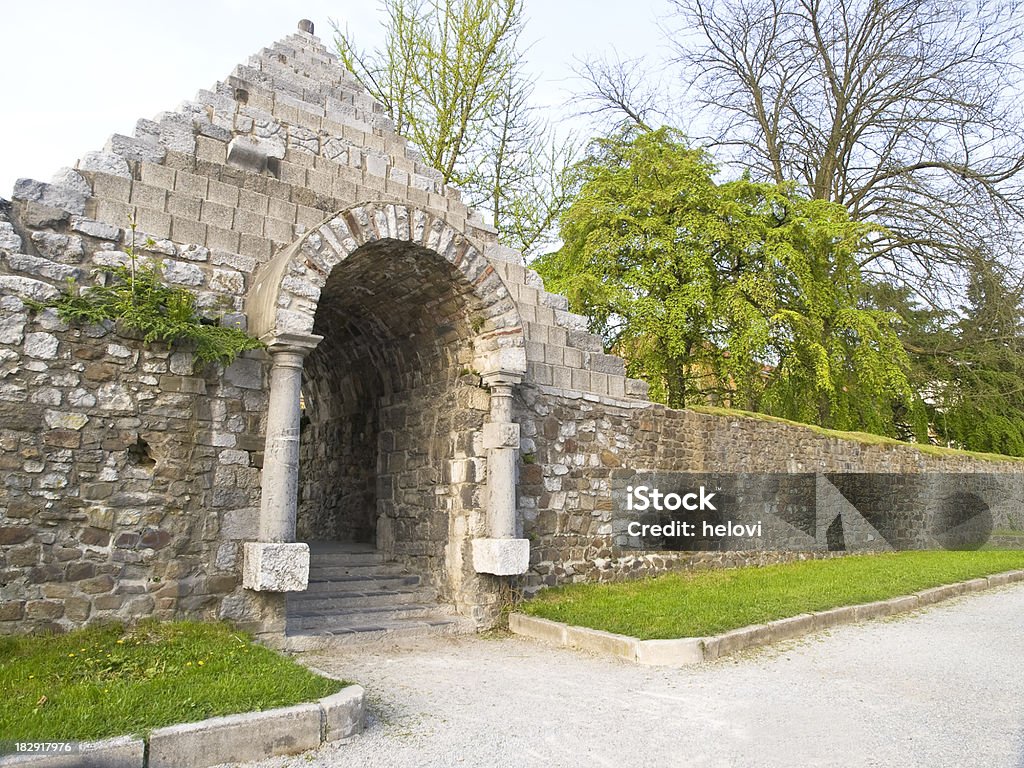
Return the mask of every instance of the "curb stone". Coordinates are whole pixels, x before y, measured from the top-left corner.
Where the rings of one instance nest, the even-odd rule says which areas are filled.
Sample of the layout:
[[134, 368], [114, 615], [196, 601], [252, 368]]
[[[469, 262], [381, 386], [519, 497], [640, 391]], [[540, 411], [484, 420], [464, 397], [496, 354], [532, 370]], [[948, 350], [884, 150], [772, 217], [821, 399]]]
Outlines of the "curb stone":
[[599, 655], [610, 656], [645, 665], [682, 667], [711, 661], [739, 651], [798, 637], [830, 627], [908, 612], [961, 595], [1024, 581], [1024, 570], [1016, 570], [922, 590], [915, 593], [869, 603], [837, 607], [824, 611], [803, 614], [740, 628], [714, 636], [649, 640], [571, 625], [518, 613], [509, 614], [509, 630], [513, 633], [554, 645], [588, 651]]
[[0, 757], [0, 766], [24, 766], [32, 768], [137, 768], [144, 765], [145, 743], [142, 739], [130, 736], [123, 736], [104, 740], [79, 744], [79, 751], [68, 753], [28, 754], [14, 754]]
[[128, 736], [94, 742], [80, 743], [77, 753], [13, 755], [0, 757], [0, 768], [12, 766], [31, 768], [203, 768], [221, 763], [250, 761], [317, 748], [323, 743], [346, 738], [362, 731], [365, 726], [365, 691], [360, 685], [349, 685], [337, 693], [314, 702], [258, 712], [243, 713], [154, 729], [147, 742]]

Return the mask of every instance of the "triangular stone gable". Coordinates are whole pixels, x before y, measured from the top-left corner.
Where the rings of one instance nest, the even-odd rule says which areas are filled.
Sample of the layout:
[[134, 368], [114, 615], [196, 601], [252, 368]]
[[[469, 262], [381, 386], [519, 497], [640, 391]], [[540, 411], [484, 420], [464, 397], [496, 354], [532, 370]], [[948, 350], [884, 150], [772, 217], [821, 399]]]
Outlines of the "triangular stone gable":
[[[460, 200], [460, 191], [448, 185], [395, 130], [382, 109], [316, 36], [299, 29], [236, 67], [230, 76], [174, 110], [138, 122], [133, 136], [112, 135], [102, 151], [88, 153], [72, 168], [61, 169], [48, 184], [20, 179], [14, 193], [16, 222], [32, 239], [25, 249], [30, 259], [13, 271], [57, 283], [69, 276], [85, 276], [87, 268], [68, 268], [67, 262], [104, 266], [124, 260], [121, 250], [130, 239], [128, 221], [135, 220], [138, 244], [151, 237], [168, 280], [194, 288], [204, 306], [229, 310], [228, 321], [244, 324], [245, 299], [256, 269], [335, 212], [365, 201], [394, 201], [426, 210], [475, 241], [508, 287], [523, 316], [527, 341], [528, 381], [544, 388], [616, 398], [646, 397], [646, 384], [626, 379], [622, 360], [604, 354], [601, 339], [587, 331], [586, 319], [569, 312], [566, 299], [546, 292], [538, 275], [524, 266], [521, 254], [498, 243], [495, 228]], [[65, 246], [85, 258], [68, 257]], [[7, 240], [16, 236], [8, 224]]]

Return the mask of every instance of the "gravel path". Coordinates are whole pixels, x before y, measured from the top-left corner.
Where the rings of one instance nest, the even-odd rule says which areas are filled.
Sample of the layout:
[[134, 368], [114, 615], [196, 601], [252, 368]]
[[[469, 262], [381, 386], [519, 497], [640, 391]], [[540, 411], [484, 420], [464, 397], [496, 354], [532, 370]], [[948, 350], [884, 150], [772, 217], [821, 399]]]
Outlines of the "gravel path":
[[1024, 768], [1024, 584], [958, 599], [908, 616], [833, 629], [788, 644], [690, 669], [648, 668], [549, 647], [515, 637], [439, 639], [412, 645], [304, 657], [308, 664], [361, 682], [369, 690], [370, 722], [366, 733], [305, 755], [261, 761], [248, 768], [362, 766], [388, 768], [436, 766], [713, 766], [751, 768], [758, 766], [858, 766]]

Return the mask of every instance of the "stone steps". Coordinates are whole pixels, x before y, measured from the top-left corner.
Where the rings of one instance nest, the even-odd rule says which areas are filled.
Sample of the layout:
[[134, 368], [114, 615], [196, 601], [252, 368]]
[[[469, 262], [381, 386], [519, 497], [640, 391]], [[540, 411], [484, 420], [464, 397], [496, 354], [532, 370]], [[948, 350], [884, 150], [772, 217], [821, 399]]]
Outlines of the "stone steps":
[[360, 607], [352, 610], [336, 609], [329, 613], [315, 611], [308, 613], [289, 613], [288, 620], [289, 625], [297, 630], [320, 629], [334, 629], [349, 628], [353, 631], [364, 629], [379, 629], [407, 619], [428, 619], [440, 615], [445, 615], [438, 604], [397, 604], [387, 603], [373, 607]]
[[352, 592], [390, 590], [420, 586], [421, 581], [419, 576], [401, 572], [395, 573], [369, 574], [354, 574], [350, 571], [346, 572], [339, 569], [339, 573], [332, 576], [310, 574], [307, 592], [314, 593]]
[[333, 647], [421, 638], [425, 636], [467, 634], [476, 631], [475, 624], [470, 620], [459, 616], [438, 614], [434, 617], [391, 622], [384, 626], [373, 628], [366, 626], [339, 625], [332, 628], [321, 628], [315, 631], [289, 631], [285, 638], [285, 650], [292, 652], [315, 651], [329, 649]]
[[303, 615], [344, 612], [365, 608], [374, 608], [403, 605], [436, 605], [436, 590], [424, 587], [418, 587], [413, 589], [404, 589], [369, 591], [350, 591], [338, 593], [311, 592], [289, 595], [289, 615]]
[[286, 648], [294, 651], [313, 650], [338, 645], [440, 634], [475, 632], [475, 623], [454, 613], [454, 607], [437, 603], [437, 590], [422, 584], [421, 578], [397, 564], [384, 562], [384, 556], [369, 545], [332, 542], [310, 542], [310, 576], [307, 591], [289, 594], [286, 599]]

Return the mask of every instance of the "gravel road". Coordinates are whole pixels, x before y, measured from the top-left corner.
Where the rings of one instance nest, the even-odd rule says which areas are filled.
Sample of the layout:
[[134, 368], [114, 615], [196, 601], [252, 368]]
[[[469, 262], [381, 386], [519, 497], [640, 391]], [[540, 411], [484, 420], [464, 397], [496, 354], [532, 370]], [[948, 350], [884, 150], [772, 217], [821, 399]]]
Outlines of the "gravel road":
[[369, 691], [370, 721], [366, 733], [308, 754], [247, 764], [251, 768], [362, 766], [387, 768], [537, 766], [698, 766], [733, 767], [856, 766], [1024, 768], [1024, 584], [962, 598], [903, 617], [838, 628], [694, 669], [647, 668], [509, 637], [467, 637], [302, 657], [308, 664], [362, 683]]

